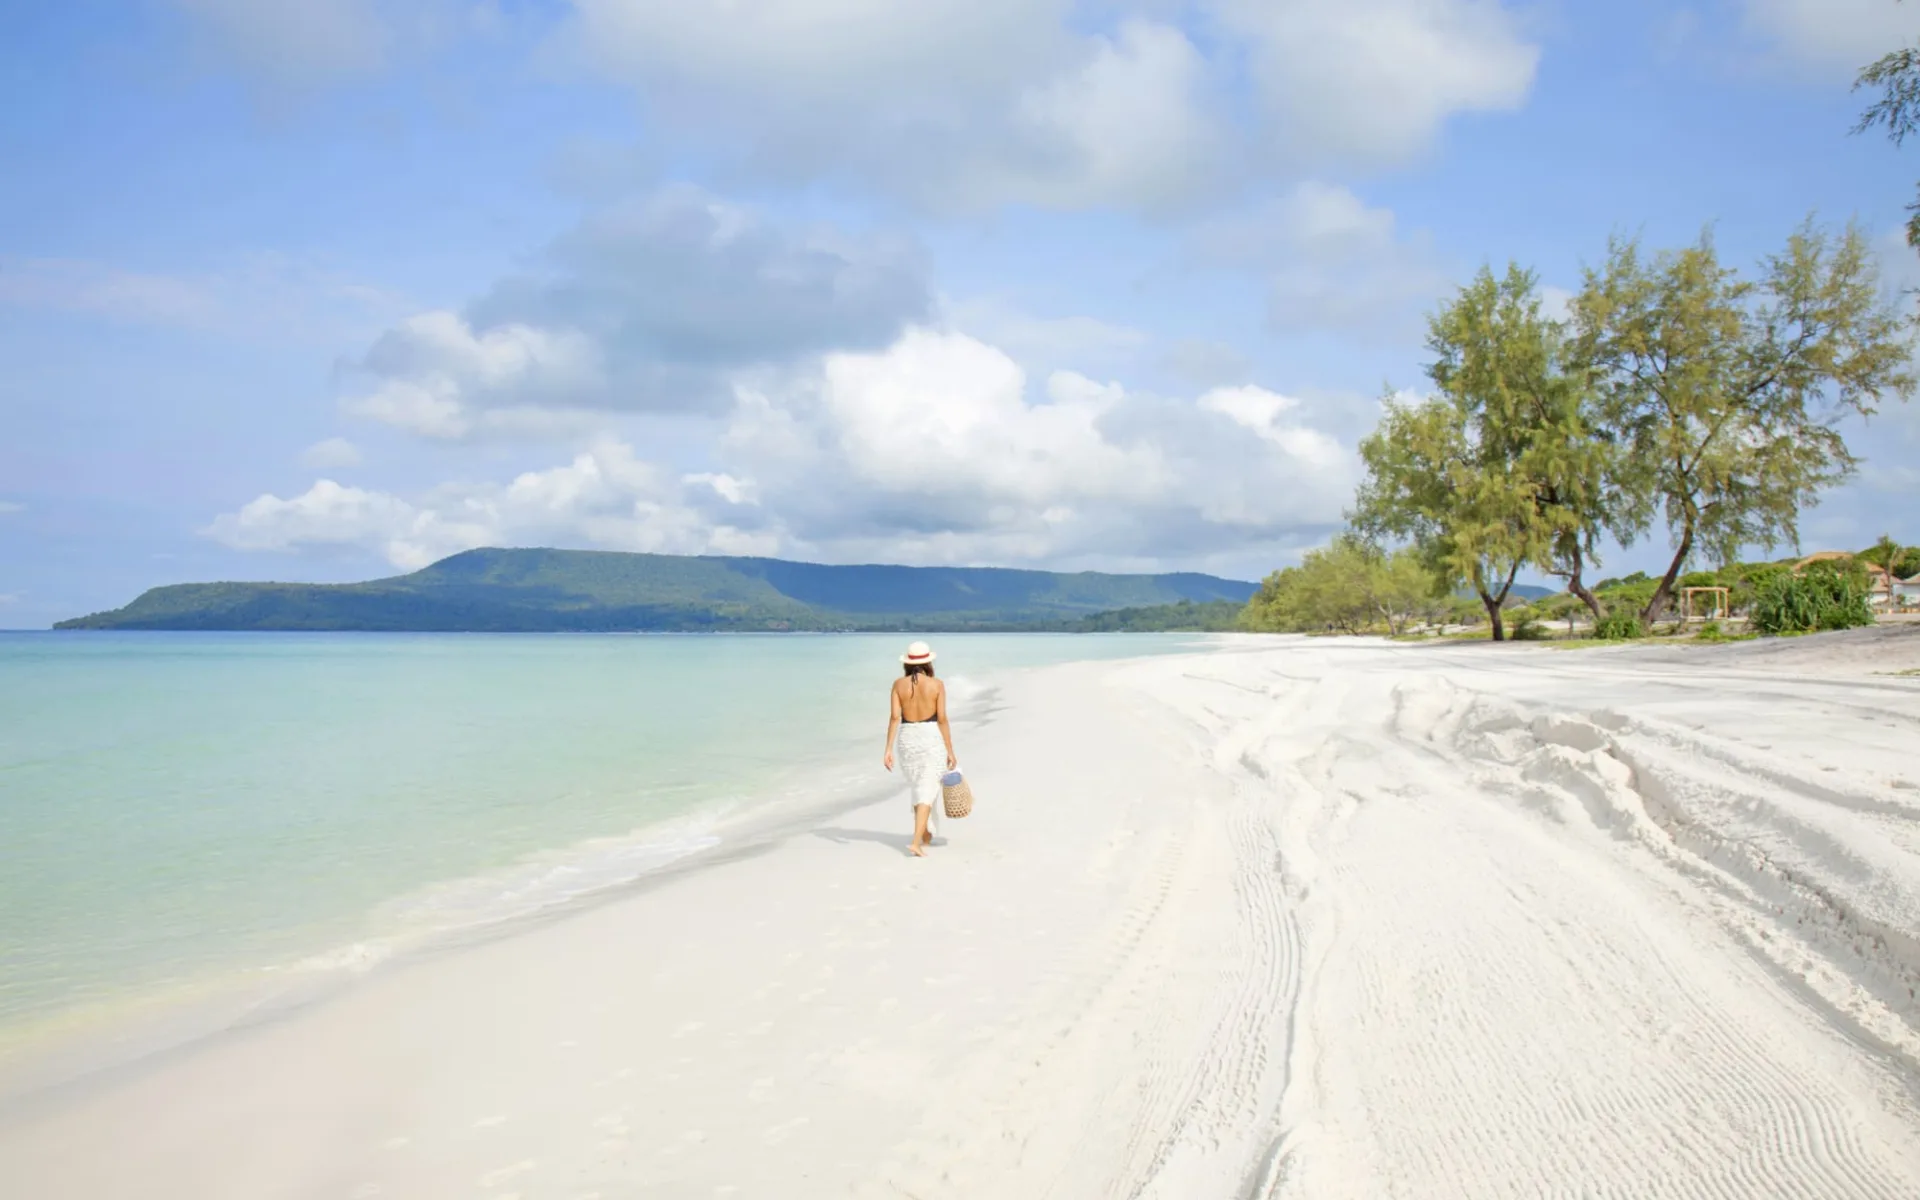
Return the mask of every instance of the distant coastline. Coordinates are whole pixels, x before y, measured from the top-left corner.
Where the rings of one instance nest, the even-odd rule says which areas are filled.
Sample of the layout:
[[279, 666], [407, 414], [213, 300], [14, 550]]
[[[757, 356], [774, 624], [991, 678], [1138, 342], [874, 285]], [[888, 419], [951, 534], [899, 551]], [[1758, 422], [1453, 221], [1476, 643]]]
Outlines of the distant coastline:
[[152, 588], [122, 608], [58, 622], [58, 630], [336, 631], [353, 632], [1181, 632], [1229, 629], [1258, 585], [1196, 573], [1141, 575], [1048, 572], [1002, 568], [836, 566], [760, 558], [702, 557], [541, 549], [478, 549], [456, 554], [411, 574], [351, 584], [225, 582], [181, 584]]

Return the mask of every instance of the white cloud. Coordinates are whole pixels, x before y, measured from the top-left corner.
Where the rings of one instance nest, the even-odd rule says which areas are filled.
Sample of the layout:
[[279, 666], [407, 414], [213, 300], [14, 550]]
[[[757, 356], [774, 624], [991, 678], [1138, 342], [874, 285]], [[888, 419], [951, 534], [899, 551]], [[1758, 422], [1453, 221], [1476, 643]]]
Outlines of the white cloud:
[[1746, 27], [1771, 45], [1782, 55], [1814, 67], [1849, 76], [1886, 53], [1912, 44], [1920, 35], [1920, 5], [1889, 0], [1744, 0]]
[[922, 327], [876, 352], [831, 354], [812, 366], [738, 389], [732, 414], [705, 470], [685, 471], [641, 459], [627, 441], [603, 436], [567, 463], [497, 484], [449, 484], [409, 497], [322, 481], [291, 499], [267, 494], [210, 524], [208, 534], [236, 548], [267, 550], [348, 544], [373, 549], [399, 567], [415, 567], [457, 550], [483, 545], [568, 545], [681, 553], [760, 553], [841, 561], [984, 562], [1193, 561], [1299, 541], [1335, 524], [1353, 483], [1352, 454], [1308, 421], [1298, 401], [1254, 387], [1215, 390], [1194, 401], [1153, 396], [1063, 370], [1037, 381], [1004, 352], [964, 334]]
[[26, 507], [23, 503], [8, 501], [0, 501], [0, 516], [15, 514], [25, 511]]
[[1459, 113], [1505, 111], [1520, 108], [1531, 90], [1540, 49], [1525, 39], [1514, 16], [1496, 0], [1211, 0], [1208, 6], [1225, 28], [1244, 38], [1250, 49], [1255, 85], [1264, 100], [1271, 130], [1288, 157], [1397, 161], [1423, 151], [1447, 119]]
[[1344, 452], [1334, 439], [1316, 430], [1284, 421], [1283, 417], [1301, 407], [1298, 400], [1252, 386], [1213, 389], [1200, 398], [1199, 405], [1203, 410], [1220, 413], [1244, 428], [1280, 447], [1292, 458], [1307, 466], [1324, 469], [1338, 465]]
[[594, 214], [550, 247], [536, 269], [501, 281], [460, 313], [440, 310], [417, 314], [388, 330], [355, 365], [343, 403], [349, 413], [442, 440], [505, 432], [525, 436], [579, 433], [588, 411], [709, 411], [728, 402], [730, 374], [744, 369], [785, 366], [836, 348], [884, 345], [933, 305], [923, 266], [914, 247], [886, 238], [851, 239], [832, 230], [789, 228], [690, 188], [665, 188], [638, 201]]
[[1293, 402], [1250, 388], [1246, 394], [1272, 397], [1275, 413], [1256, 429], [1205, 404], [1139, 394], [1068, 371], [1053, 371], [1036, 397], [1026, 374], [1005, 353], [963, 334], [919, 329], [882, 353], [830, 357], [817, 380], [776, 392], [744, 389], [724, 451], [739, 473], [754, 477], [768, 511], [780, 514], [787, 545], [841, 560], [866, 554], [920, 561], [1038, 561], [1195, 556], [1270, 540], [1337, 520], [1352, 483], [1351, 456], [1279, 416]]
[[603, 548], [668, 553], [765, 553], [775, 548], [774, 540], [727, 522], [724, 509], [753, 510], [737, 483], [721, 475], [680, 478], [636, 458], [628, 444], [604, 438], [563, 466], [520, 474], [506, 484], [444, 485], [412, 501], [389, 493], [343, 486], [325, 478], [290, 500], [264, 494], [235, 512], [218, 517], [203, 532], [235, 549], [284, 551], [316, 546], [356, 546], [376, 551], [398, 568], [413, 570], [459, 550], [491, 545], [584, 544]]
[[1403, 236], [1392, 211], [1370, 207], [1347, 188], [1308, 181], [1260, 208], [1204, 223], [1190, 238], [1190, 251], [1197, 262], [1213, 266], [1259, 270], [1268, 282], [1269, 322], [1276, 330], [1333, 329], [1351, 332], [1401, 333], [1448, 288], [1449, 279], [1423, 235]]
[[1174, 206], [1208, 189], [1224, 166], [1224, 138], [1207, 106], [1206, 63], [1184, 33], [1172, 27], [1137, 20], [1125, 22], [1115, 36], [1093, 38], [1089, 57], [1063, 74], [1021, 94], [1014, 109], [1014, 130], [1030, 149], [1011, 161], [990, 162], [960, 185], [974, 191], [980, 204], [1010, 201], [1071, 210], [1115, 199], [1150, 209]]
[[320, 479], [306, 492], [290, 499], [264, 494], [234, 513], [218, 516], [205, 532], [225, 544], [238, 549], [257, 550], [283, 549], [301, 545], [341, 545], [382, 544], [393, 562], [402, 566], [425, 553], [431, 561], [432, 551], [422, 547], [448, 544], [445, 526], [435, 514], [423, 512], [396, 497]]
[[359, 465], [362, 460], [361, 452], [351, 441], [340, 437], [333, 437], [315, 443], [304, 450], [300, 457], [302, 465], [319, 470], [341, 469]]
[[1008, 202], [1074, 209], [1107, 204], [1154, 211], [1208, 196], [1248, 168], [1289, 170], [1326, 159], [1393, 162], [1422, 152], [1453, 114], [1516, 109], [1530, 90], [1538, 54], [1499, 0], [1198, 0], [1195, 25], [1210, 35], [1198, 43], [1169, 18], [1181, 7], [1145, 0], [1119, 0], [1092, 8], [1062, 0], [737, 0], [720, 7], [665, 0], [572, 0], [574, 17], [560, 44], [571, 54], [642, 93], [654, 127], [710, 151], [724, 144], [753, 172], [789, 180], [853, 173], [929, 207], [985, 207]]
[[512, 413], [526, 408], [564, 410], [605, 383], [598, 346], [578, 331], [541, 329], [519, 324], [503, 325], [477, 333], [463, 317], [447, 311], [432, 311], [408, 319], [380, 339], [360, 366], [374, 378], [372, 385], [347, 397], [344, 406], [348, 412], [432, 438], [453, 439], [469, 436], [490, 413], [474, 411], [490, 407]]

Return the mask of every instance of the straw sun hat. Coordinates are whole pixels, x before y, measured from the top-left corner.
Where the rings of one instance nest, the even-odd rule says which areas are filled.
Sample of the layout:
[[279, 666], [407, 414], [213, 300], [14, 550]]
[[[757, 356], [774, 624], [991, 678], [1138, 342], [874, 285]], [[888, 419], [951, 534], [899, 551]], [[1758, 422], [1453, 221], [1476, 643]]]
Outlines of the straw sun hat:
[[917, 641], [910, 644], [906, 652], [901, 659], [901, 663], [909, 665], [918, 665], [932, 663], [936, 656], [928, 644], [924, 642]]

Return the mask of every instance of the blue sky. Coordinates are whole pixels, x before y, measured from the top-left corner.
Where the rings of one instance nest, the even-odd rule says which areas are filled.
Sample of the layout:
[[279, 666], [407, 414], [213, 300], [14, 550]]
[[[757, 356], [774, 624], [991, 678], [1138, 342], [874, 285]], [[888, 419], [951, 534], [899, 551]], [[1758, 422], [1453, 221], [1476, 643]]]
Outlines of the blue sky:
[[[869, 561], [1208, 570], [1253, 579], [1328, 537], [1352, 493], [1354, 442], [1373, 425], [1383, 389], [1420, 387], [1422, 314], [1483, 262], [1530, 264], [1550, 288], [1572, 289], [1615, 231], [1679, 245], [1711, 223], [1729, 260], [1751, 265], [1807, 217], [1858, 221], [1881, 247], [1890, 288], [1920, 284], [1920, 261], [1898, 237], [1920, 163], [1877, 137], [1850, 137], [1855, 69], [1920, 34], [1920, 8], [1887, 0], [1707, 0], [1690, 6], [1430, 0], [551, 0], [144, 0], [15, 6], [0, 57], [0, 626], [29, 627], [123, 603], [148, 585], [211, 578], [342, 580], [397, 572], [472, 545], [548, 545]], [[1802, 521], [1807, 547], [1862, 545], [1883, 531], [1920, 543], [1920, 413], [1903, 408], [1852, 432], [1867, 467]], [[1605, 573], [1655, 565], [1660, 536], [1607, 558]]]

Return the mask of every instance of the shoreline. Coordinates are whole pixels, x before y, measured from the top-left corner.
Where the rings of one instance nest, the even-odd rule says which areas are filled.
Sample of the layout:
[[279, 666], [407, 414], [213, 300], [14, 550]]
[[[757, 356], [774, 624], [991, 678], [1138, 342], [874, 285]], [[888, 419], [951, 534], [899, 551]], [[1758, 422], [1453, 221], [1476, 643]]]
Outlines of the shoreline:
[[637, 867], [628, 875], [515, 907], [436, 924], [408, 924], [400, 919], [352, 940], [331, 942], [278, 962], [236, 964], [166, 985], [72, 1006], [8, 1027], [0, 1038], [0, 1122], [14, 1108], [33, 1104], [44, 1094], [83, 1091], [101, 1079], [139, 1072], [149, 1063], [185, 1054], [228, 1033], [278, 1021], [339, 997], [387, 971], [528, 932], [700, 870], [756, 853], [820, 819], [871, 804], [880, 784], [850, 785], [844, 773], [818, 766], [813, 780], [740, 799], [709, 801], [702, 809], [611, 835], [541, 851], [479, 875], [432, 882], [381, 904], [364, 919], [377, 924], [385, 912], [418, 907], [456, 890], [489, 890], [534, 870], [567, 871], [591, 851], [614, 843], [625, 849], [661, 851], [659, 861]]
[[[803, 779], [742, 797], [708, 801], [696, 810], [629, 830], [539, 851], [482, 874], [432, 882], [384, 902], [365, 916], [371, 922], [460, 890], [497, 891], [504, 882], [537, 871], [573, 871], [590, 852], [606, 846], [670, 850], [672, 842], [699, 842], [617, 879], [563, 892], [529, 905], [409, 928], [401, 919], [352, 940], [331, 942], [284, 961], [232, 965], [185, 980], [69, 1007], [0, 1030], [0, 1124], [15, 1110], [141, 1071], [237, 1031], [274, 1023], [334, 1000], [390, 970], [522, 934], [666, 884], [680, 876], [752, 857], [833, 818], [874, 805], [894, 789], [894, 781], [870, 779], [834, 756], [823, 756]], [[968, 703], [985, 711], [955, 720], [957, 734], [991, 719], [1002, 685], [992, 680], [969, 692]], [[999, 670], [995, 680], [1045, 668]]]
[[1920, 1004], [1920, 950], [1885, 935], [1920, 922], [1920, 769], [1907, 770], [1920, 685], [1796, 675], [1792, 662], [1606, 660], [1317, 639], [1218, 638], [1201, 652], [1010, 671], [988, 709], [955, 731], [980, 804], [924, 862], [905, 857], [908, 823], [898, 795], [864, 793], [688, 857], [620, 894], [377, 970], [337, 996], [0, 1114], [0, 1174], [47, 1194], [174, 1200], [271, 1196], [600, 1195], [1139, 1197], [1542, 1194], [1584, 1187], [1646, 1195], [1752, 1195], [1756, 1179], [1778, 1192], [1903, 1197], [1920, 1185]]

